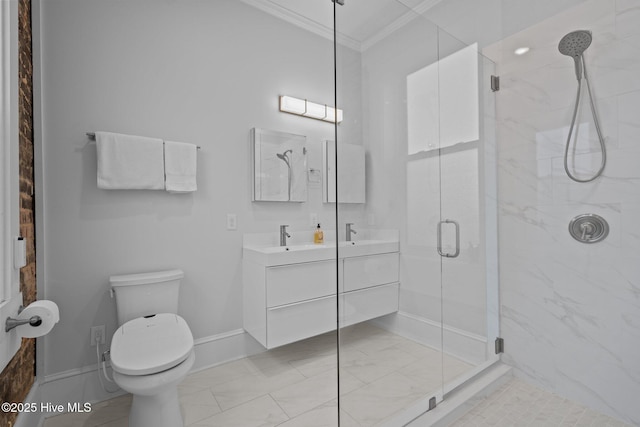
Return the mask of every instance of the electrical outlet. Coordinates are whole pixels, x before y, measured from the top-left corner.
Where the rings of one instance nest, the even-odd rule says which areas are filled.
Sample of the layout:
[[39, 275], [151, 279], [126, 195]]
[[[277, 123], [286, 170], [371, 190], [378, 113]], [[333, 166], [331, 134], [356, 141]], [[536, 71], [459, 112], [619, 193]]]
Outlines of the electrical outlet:
[[91, 327], [91, 331], [90, 340], [91, 346], [95, 346], [97, 343], [101, 344], [105, 344], [106, 337], [105, 336], [106, 334], [105, 325], [99, 325], [101, 326], [97, 326]]
[[236, 214], [227, 214], [227, 230], [236, 230], [237, 228], [237, 218]]
[[318, 217], [316, 213], [310, 213], [310, 226], [315, 228], [317, 226], [318, 222]]

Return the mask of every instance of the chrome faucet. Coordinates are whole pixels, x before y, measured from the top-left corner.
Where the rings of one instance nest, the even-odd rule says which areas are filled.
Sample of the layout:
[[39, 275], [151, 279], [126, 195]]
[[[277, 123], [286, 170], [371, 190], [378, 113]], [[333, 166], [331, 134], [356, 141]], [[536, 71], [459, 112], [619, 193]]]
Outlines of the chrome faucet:
[[352, 228], [353, 223], [346, 223], [346, 241], [352, 241], [351, 234], [357, 234], [357, 232], [353, 229]]
[[291, 237], [289, 233], [286, 231], [286, 227], [288, 227], [288, 225], [280, 225], [280, 246], [286, 246], [287, 244], [287, 238], [289, 238]]

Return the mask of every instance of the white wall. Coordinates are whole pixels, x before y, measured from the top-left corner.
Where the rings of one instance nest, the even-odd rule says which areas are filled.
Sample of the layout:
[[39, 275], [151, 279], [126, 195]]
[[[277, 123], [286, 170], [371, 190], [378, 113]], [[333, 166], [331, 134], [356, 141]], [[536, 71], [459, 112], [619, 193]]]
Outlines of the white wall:
[[[308, 216], [313, 211], [326, 229], [334, 228], [334, 205], [322, 205], [321, 186], [310, 187], [307, 204], [251, 203], [250, 130], [253, 126], [309, 136], [309, 167], [321, 168], [320, 141], [334, 138], [333, 125], [278, 112], [278, 95], [285, 94], [333, 104], [333, 43], [236, 1], [160, 0], [111, 1], [93, 0], [50, 0], [40, 2], [41, 36], [35, 47], [41, 56], [41, 85], [43, 179], [38, 185], [45, 197], [39, 207], [39, 252], [44, 274], [38, 278], [48, 298], [59, 304], [61, 321], [44, 341], [45, 376], [95, 364], [95, 349], [89, 346], [89, 327], [106, 323], [109, 338], [116, 328], [114, 301], [108, 296], [109, 275], [181, 267], [185, 272], [179, 311], [189, 324], [196, 339], [242, 328], [241, 244], [244, 232], [277, 232], [279, 224], [290, 224], [293, 239], [303, 239], [299, 230], [312, 231]], [[96, 188], [96, 148], [86, 140], [85, 132], [102, 130], [158, 137], [201, 145], [198, 162], [198, 191], [189, 195], [174, 195], [159, 191], [105, 191]], [[354, 96], [341, 100], [346, 119], [340, 126], [351, 142], [361, 143], [357, 124], [360, 99], [358, 86], [349, 89]], [[362, 205], [341, 209], [341, 221], [361, 222]], [[238, 214], [238, 231], [226, 231], [226, 213]], [[359, 70], [359, 66], [340, 71], [343, 81], [358, 82], [347, 73]], [[350, 63], [358, 64], [358, 54], [342, 49]]]
[[[499, 157], [500, 268], [502, 315], [501, 331], [505, 341], [505, 361], [517, 368], [519, 373], [559, 394], [635, 425], [640, 425], [640, 268], [640, 236], [637, 225], [640, 209], [640, 8], [638, 1], [591, 0], [533, 26], [487, 49], [486, 53], [497, 60], [502, 90], [497, 94]], [[590, 29], [593, 33], [593, 44], [584, 52], [608, 152], [608, 161], [603, 176], [588, 184], [575, 183], [566, 176], [563, 167], [563, 153], [575, 99], [576, 83], [573, 60], [557, 51], [558, 42], [567, 33], [576, 29]], [[604, 217], [610, 225], [610, 235], [602, 242], [589, 245], [575, 241], [568, 232], [569, 220], [582, 213], [595, 213]], [[599, 145], [586, 99], [579, 118], [581, 141], [576, 157], [582, 170], [596, 171], [600, 164]], [[530, 53], [521, 57], [512, 55], [514, 47], [530, 45]]]

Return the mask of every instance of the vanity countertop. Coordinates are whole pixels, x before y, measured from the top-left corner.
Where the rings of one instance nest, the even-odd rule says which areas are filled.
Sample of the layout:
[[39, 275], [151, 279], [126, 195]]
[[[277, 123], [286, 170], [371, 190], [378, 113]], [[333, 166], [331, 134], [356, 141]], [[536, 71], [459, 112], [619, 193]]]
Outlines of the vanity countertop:
[[359, 240], [339, 242], [336, 257], [336, 247], [335, 242], [328, 242], [324, 244], [304, 244], [281, 246], [269, 246], [249, 245], [243, 246], [243, 256], [246, 260], [251, 261], [267, 266], [271, 266], [309, 262], [328, 260], [339, 258], [339, 259], [385, 253], [395, 252], [399, 251], [399, 241], [394, 239], [392, 240]]

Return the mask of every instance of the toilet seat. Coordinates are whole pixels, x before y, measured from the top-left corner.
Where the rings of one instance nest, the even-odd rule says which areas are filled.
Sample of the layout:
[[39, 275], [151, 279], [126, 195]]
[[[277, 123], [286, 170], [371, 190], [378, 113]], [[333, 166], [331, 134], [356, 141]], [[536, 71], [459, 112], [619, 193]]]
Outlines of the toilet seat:
[[160, 313], [155, 315], [142, 317], [130, 320], [118, 328], [113, 337], [111, 345], [111, 363], [114, 370], [122, 374], [135, 376], [153, 374], [167, 370], [183, 362], [191, 353], [194, 345], [192, 333], [184, 319], [176, 314], [166, 313]]

